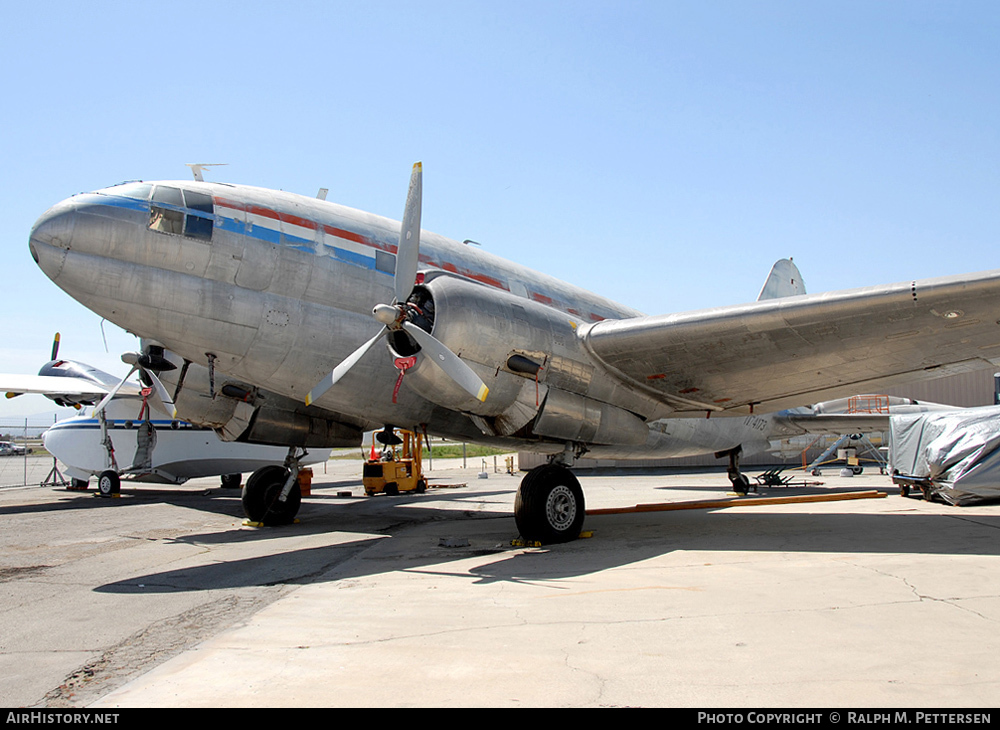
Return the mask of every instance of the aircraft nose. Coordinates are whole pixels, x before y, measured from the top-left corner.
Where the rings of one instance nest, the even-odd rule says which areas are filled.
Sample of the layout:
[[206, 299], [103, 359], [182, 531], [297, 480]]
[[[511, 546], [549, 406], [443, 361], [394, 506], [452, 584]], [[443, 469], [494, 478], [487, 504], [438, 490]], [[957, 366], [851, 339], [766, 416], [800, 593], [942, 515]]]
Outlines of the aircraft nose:
[[30, 244], [39, 243], [66, 249], [70, 248], [76, 215], [75, 209], [65, 201], [47, 210], [36, 222], [32, 229], [30, 236]]
[[54, 279], [60, 271], [67, 252], [71, 245], [76, 216], [75, 208], [65, 200], [45, 212], [36, 222], [32, 229], [29, 239], [29, 251], [34, 261], [49, 277]]

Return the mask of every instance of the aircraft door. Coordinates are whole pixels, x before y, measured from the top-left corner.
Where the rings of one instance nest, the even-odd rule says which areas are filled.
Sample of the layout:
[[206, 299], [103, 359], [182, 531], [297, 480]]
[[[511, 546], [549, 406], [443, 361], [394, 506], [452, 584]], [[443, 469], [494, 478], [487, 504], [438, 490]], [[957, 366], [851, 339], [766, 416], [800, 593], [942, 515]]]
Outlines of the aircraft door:
[[242, 257], [234, 282], [239, 286], [257, 291], [263, 291], [270, 286], [278, 257], [278, 245], [253, 235], [254, 224], [253, 215], [239, 210], [239, 216], [244, 216], [244, 233], [242, 237]]

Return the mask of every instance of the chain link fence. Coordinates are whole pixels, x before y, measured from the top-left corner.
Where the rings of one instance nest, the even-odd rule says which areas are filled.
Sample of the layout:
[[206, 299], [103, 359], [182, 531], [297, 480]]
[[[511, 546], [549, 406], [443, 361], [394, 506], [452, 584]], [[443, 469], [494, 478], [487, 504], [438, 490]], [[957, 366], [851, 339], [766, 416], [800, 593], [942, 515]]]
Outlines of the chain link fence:
[[41, 435], [55, 420], [8, 417], [0, 419], [0, 488], [33, 485], [47, 485], [62, 486], [69, 480], [60, 473], [65, 468], [46, 452], [42, 443]]

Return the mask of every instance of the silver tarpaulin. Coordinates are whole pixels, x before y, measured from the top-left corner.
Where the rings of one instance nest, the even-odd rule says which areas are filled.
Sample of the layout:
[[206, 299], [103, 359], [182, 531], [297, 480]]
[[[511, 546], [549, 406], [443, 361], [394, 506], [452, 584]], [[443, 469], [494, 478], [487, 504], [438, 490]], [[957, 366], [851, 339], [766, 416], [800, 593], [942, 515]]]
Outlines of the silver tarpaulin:
[[947, 412], [892, 416], [890, 420], [890, 466], [894, 475], [929, 481], [932, 485], [932, 492], [949, 503], [963, 505], [1000, 497], [1000, 405], [978, 408], [958, 409]]

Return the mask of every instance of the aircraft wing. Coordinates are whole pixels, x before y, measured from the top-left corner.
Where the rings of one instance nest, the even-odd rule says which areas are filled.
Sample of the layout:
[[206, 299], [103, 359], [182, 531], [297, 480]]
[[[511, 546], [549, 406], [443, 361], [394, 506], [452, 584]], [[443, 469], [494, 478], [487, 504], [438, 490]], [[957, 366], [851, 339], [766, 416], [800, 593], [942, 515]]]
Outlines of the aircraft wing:
[[825, 415], [818, 415], [793, 415], [783, 416], [781, 420], [790, 426], [800, 430], [805, 433], [822, 434], [848, 434], [878, 432], [889, 431], [891, 414], [847, 414]]
[[815, 295], [804, 295], [687, 313], [598, 322], [583, 334], [590, 352], [607, 370], [630, 385], [651, 394], [679, 414], [729, 411], [734, 414], [770, 412], [861, 392], [875, 392], [884, 386], [933, 378], [1000, 363], [1000, 269], [979, 274], [939, 278]]
[[51, 376], [8, 374], [0, 374], [0, 392], [19, 394], [31, 393], [49, 395], [84, 396], [102, 396], [107, 394], [109, 390], [89, 380], [82, 378]]

